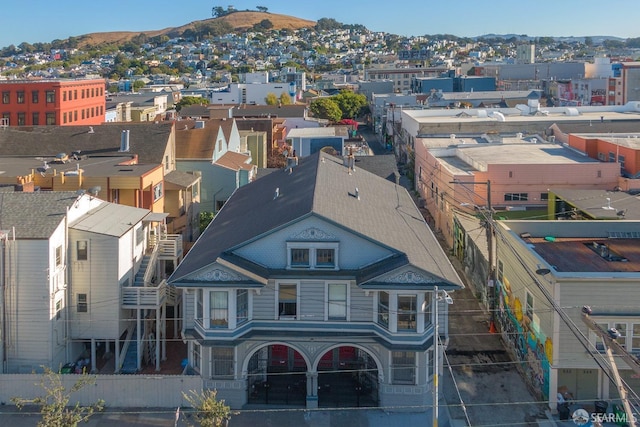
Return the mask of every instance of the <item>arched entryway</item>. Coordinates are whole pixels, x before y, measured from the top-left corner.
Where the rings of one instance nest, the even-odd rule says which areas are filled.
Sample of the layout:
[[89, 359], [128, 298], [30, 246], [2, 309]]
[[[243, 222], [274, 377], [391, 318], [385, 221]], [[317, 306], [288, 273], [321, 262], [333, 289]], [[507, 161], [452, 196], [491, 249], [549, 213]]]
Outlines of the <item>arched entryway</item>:
[[285, 344], [270, 344], [262, 347], [255, 352], [250, 359], [247, 367], [248, 383], [248, 403], [261, 404], [288, 405], [306, 406], [307, 387], [306, 383], [307, 363], [302, 354], [295, 349]]
[[378, 367], [375, 359], [366, 350], [353, 346], [337, 346], [325, 352], [317, 363], [318, 381], [318, 407], [378, 407]]

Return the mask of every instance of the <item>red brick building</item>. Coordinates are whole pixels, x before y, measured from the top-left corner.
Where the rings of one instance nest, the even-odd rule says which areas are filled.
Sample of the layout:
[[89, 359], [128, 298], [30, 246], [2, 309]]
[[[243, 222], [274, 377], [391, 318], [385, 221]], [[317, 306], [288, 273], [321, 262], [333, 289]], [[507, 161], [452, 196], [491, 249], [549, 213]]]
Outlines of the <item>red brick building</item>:
[[104, 79], [52, 79], [50, 80], [18, 80], [0, 81], [0, 125], [9, 126], [76, 125], [96, 125], [105, 122], [105, 90], [106, 84]]

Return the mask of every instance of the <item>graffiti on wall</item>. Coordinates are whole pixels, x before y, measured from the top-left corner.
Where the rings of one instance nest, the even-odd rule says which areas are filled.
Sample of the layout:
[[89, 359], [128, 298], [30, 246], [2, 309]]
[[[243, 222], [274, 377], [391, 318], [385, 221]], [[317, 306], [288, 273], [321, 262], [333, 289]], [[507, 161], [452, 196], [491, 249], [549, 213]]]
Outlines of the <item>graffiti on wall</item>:
[[505, 341], [511, 345], [516, 357], [525, 373], [526, 380], [541, 393], [545, 399], [549, 399], [549, 377], [553, 354], [553, 341], [543, 333], [534, 319], [525, 314], [521, 300], [512, 293], [508, 279], [504, 277], [503, 282], [498, 281], [499, 297], [499, 309], [497, 313], [497, 318]]

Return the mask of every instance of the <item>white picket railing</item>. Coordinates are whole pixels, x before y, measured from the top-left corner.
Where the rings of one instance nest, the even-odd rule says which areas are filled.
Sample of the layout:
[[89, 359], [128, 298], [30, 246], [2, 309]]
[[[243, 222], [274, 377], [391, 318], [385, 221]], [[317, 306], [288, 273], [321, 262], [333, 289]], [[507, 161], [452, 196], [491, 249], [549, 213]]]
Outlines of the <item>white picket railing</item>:
[[164, 301], [167, 295], [167, 284], [164, 279], [158, 286], [148, 286], [142, 287], [136, 286], [122, 287], [122, 308], [151, 308], [160, 306]]

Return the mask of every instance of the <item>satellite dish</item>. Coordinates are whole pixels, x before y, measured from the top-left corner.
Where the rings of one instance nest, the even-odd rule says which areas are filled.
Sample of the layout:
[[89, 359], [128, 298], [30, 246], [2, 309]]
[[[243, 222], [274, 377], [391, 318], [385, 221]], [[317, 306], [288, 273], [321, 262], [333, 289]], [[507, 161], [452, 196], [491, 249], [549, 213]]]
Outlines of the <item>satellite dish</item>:
[[87, 192], [94, 196], [98, 196], [96, 195], [101, 191], [101, 187], [99, 186], [95, 186], [88, 189]]
[[546, 268], [541, 268], [537, 270], [536, 269], [536, 274], [544, 276], [545, 275], [549, 274], [551, 271], [550, 269]]

